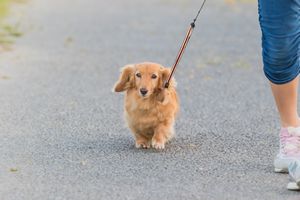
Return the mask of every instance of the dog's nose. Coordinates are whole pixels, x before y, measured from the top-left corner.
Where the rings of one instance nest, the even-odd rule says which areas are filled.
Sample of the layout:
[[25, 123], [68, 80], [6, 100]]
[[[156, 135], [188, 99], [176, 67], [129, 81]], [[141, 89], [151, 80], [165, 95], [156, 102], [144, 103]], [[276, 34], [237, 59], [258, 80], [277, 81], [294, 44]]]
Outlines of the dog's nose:
[[147, 94], [148, 90], [146, 88], [142, 88], [141, 87], [140, 92], [143, 96]]

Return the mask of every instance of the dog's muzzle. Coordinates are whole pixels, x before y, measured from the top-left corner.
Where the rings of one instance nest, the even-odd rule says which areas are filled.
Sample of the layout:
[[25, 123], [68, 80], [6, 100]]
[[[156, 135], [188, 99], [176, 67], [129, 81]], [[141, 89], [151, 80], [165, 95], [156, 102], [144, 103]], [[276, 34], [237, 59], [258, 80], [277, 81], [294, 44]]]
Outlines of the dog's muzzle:
[[145, 88], [141, 88], [140, 91], [141, 95], [144, 96], [148, 93], [148, 90]]

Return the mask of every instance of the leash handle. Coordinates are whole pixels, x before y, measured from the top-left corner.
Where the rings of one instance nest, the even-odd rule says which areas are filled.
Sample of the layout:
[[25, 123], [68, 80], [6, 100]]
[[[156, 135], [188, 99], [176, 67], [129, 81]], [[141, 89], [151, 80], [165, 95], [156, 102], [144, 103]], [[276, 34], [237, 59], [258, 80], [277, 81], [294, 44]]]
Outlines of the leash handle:
[[195, 20], [190, 24], [190, 28], [189, 26], [187, 33], [183, 42], [176, 58], [175, 62], [173, 66], [170, 74], [165, 84], [164, 85], [165, 88], [168, 88], [169, 86], [170, 81], [180, 60], [189, 41], [192, 34], [193, 30], [195, 26]]

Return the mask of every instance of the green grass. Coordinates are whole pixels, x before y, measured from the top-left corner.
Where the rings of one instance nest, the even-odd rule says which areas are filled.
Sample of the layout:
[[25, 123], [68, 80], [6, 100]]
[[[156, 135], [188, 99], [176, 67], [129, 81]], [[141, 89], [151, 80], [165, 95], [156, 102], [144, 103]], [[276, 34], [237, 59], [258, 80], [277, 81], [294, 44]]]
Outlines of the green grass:
[[9, 12], [9, 5], [12, 3], [23, 3], [27, 1], [25, 0], [0, 0], [0, 20], [4, 18], [2, 17], [5, 17]]
[[9, 10], [12, 3], [20, 3], [25, 1], [23, 0], [0, 0], [0, 50], [3, 49], [10, 49], [10, 46], [14, 43], [14, 39], [17, 37], [23, 36], [22, 35], [22, 34], [19, 30], [19, 24], [9, 24], [5, 23], [4, 19], [9, 15]]
[[2, 20], [8, 13], [9, 4], [11, 0], [0, 0], [0, 18], [1, 22]]

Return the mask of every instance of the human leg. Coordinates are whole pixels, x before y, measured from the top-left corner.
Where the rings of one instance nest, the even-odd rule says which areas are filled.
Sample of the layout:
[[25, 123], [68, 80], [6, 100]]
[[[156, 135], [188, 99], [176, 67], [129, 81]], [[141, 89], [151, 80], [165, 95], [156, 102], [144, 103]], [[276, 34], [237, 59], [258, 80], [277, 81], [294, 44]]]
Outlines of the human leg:
[[279, 85], [271, 82], [271, 87], [272, 91], [277, 107], [280, 116], [281, 126], [285, 128], [290, 127], [296, 127], [300, 126], [300, 122], [297, 110], [298, 91], [298, 87], [299, 77], [298, 77], [293, 80], [292, 81], [285, 84], [281, 84]]
[[259, 19], [262, 32], [262, 39], [264, 70], [266, 77], [271, 81], [271, 87], [281, 120], [280, 143], [280, 152], [275, 159], [274, 164], [276, 172], [286, 172], [289, 164], [295, 157], [300, 157], [300, 125], [297, 110], [297, 101], [298, 75], [300, 71], [300, 0], [258, 0], [259, 10]]

